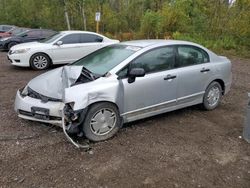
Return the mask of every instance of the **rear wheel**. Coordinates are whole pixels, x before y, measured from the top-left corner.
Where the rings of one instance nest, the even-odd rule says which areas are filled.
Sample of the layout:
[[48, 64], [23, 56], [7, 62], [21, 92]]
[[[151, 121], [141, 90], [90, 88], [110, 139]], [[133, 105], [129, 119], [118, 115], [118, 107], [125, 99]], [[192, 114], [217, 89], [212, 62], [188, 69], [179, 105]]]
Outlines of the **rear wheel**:
[[36, 54], [35, 54], [31, 57], [30, 62], [31, 67], [35, 70], [42, 70], [46, 69], [50, 66], [51, 62], [50, 58], [45, 54], [43, 53], [38, 53]]
[[204, 95], [203, 102], [203, 107], [207, 110], [212, 110], [216, 108], [219, 104], [221, 100], [222, 94], [222, 90], [221, 85], [217, 82], [215, 81], [213, 82], [208, 86]]
[[82, 128], [85, 135], [89, 140], [97, 142], [98, 141], [102, 141], [107, 139], [110, 138], [116, 134], [121, 126], [121, 119], [119, 113], [119, 112], [116, 106], [110, 103], [102, 102], [104, 103], [98, 103], [91, 106], [87, 114]]

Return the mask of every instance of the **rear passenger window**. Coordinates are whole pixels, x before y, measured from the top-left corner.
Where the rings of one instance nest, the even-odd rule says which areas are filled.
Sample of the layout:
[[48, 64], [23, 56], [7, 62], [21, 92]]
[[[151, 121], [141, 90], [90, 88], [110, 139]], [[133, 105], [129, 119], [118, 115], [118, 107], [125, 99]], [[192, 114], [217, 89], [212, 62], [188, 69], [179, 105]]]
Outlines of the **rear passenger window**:
[[61, 39], [61, 40], [63, 43], [64, 44], [71, 44], [80, 43], [80, 35], [78, 34], [70, 34], [66, 36]]
[[209, 62], [209, 58], [208, 54], [204, 50], [194, 46], [178, 46], [177, 51], [177, 55], [175, 67], [182, 67], [194, 65], [205, 63]]
[[172, 69], [174, 65], [175, 57], [174, 48], [172, 47], [162, 47], [164, 48], [160, 48], [152, 50], [142, 55], [138, 58], [131, 64], [131, 68], [142, 68], [144, 69], [146, 73], [160, 72], [161, 71]]
[[81, 39], [81, 43], [87, 43], [102, 42], [103, 40], [103, 38], [97, 35], [91, 34], [80, 34], [81, 38], [80, 41]]

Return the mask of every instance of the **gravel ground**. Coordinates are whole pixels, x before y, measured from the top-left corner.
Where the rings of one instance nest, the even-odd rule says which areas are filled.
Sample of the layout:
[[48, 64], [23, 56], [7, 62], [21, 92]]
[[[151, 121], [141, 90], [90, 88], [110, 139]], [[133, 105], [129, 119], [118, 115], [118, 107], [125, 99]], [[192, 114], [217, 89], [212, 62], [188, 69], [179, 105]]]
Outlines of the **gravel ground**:
[[233, 67], [233, 82], [232, 89], [228, 95], [224, 97], [222, 103], [216, 110], [208, 112], [201, 110], [196, 106], [164, 114], [128, 124], [113, 138], [107, 141], [93, 144], [91, 152], [77, 149], [67, 141], [61, 129], [46, 125], [20, 119], [16, 115], [13, 109], [16, 90], [23, 86], [32, 78], [42, 72], [33, 71], [27, 68], [19, 68], [11, 66], [7, 60], [5, 52], [0, 52], [0, 173], [0, 187], [104, 187], [203, 187], [250, 188], [250, 145], [241, 138], [247, 101], [247, 92], [250, 92], [250, 60], [232, 57]]

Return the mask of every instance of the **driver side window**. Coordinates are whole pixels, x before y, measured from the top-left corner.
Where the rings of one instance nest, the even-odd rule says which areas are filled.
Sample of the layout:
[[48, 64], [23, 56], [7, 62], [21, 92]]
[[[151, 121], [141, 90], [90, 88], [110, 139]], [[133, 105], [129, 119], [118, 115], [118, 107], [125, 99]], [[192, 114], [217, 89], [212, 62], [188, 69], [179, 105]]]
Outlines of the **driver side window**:
[[172, 47], [163, 47], [152, 50], [143, 54], [136, 59], [128, 65], [119, 71], [117, 75], [121, 78], [126, 78], [128, 75], [129, 68], [130, 70], [133, 68], [142, 68], [144, 69], [146, 74], [163, 71], [171, 69], [174, 67], [175, 59], [175, 51], [174, 47], [170, 46]]
[[61, 40], [63, 43], [64, 44], [71, 44], [80, 43], [80, 35], [78, 34], [70, 34], [66, 36], [61, 39]]
[[161, 47], [163, 48], [158, 48], [145, 53], [131, 63], [131, 67], [129, 68], [142, 68], [144, 69], [146, 74], [151, 73], [163, 71], [168, 70], [173, 68], [175, 59], [174, 47]]

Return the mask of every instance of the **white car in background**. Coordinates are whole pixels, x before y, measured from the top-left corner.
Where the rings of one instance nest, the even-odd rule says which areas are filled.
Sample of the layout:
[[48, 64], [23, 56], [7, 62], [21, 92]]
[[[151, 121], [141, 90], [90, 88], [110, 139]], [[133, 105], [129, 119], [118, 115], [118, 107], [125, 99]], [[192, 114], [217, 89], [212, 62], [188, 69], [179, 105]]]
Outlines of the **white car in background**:
[[99, 49], [112, 44], [119, 43], [119, 41], [117, 40], [110, 39], [102, 35], [93, 32], [81, 31], [62, 31], [49, 38], [38, 42], [33, 42], [22, 44], [17, 45], [12, 47], [7, 55], [12, 65], [20, 66], [25, 67], [30, 67], [36, 70], [40, 70], [47, 69], [50, 65], [55, 64], [66, 64], [71, 63]]

